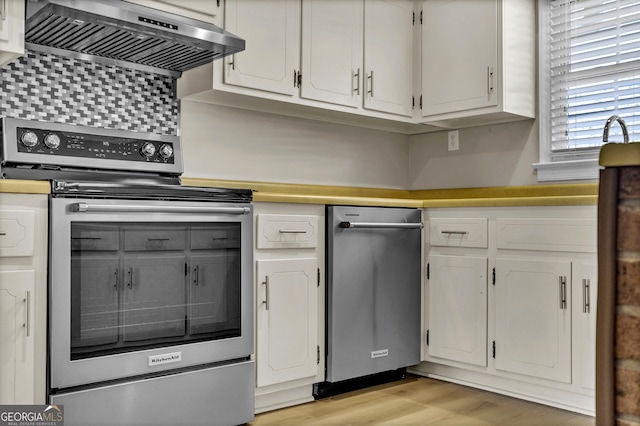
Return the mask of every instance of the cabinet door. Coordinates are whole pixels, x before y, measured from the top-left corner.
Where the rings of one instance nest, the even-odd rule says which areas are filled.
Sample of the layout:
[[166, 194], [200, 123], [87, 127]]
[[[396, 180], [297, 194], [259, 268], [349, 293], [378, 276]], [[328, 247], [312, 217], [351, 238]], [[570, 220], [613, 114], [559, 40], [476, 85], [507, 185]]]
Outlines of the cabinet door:
[[574, 381], [581, 390], [590, 393], [595, 392], [596, 340], [596, 315], [597, 293], [597, 262], [575, 262], [573, 273], [573, 308], [574, 376]]
[[365, 0], [364, 19], [364, 108], [384, 112], [406, 116], [412, 116], [413, 97], [413, 2], [409, 0]]
[[317, 258], [304, 258], [302, 259], [258, 260], [257, 265], [257, 387], [264, 386], [303, 378], [316, 376], [317, 372]]
[[34, 383], [35, 357], [33, 328], [34, 322], [34, 308], [35, 270], [23, 270], [21, 271], [0, 271], [0, 311], [1, 315], [0, 326], [0, 405], [9, 404], [34, 404]]
[[362, 66], [363, 50], [362, 42], [363, 32], [363, 0], [302, 0], [302, 72], [301, 97], [348, 106], [358, 107], [361, 97]]
[[481, 366], [487, 366], [487, 257], [478, 257], [431, 255], [429, 259], [428, 313], [429, 317], [429, 356], [458, 361]]
[[24, 14], [25, 4], [23, 0], [0, 0], [0, 67], [10, 62], [19, 56], [24, 54]]
[[422, 47], [422, 114], [425, 116], [497, 105], [497, 96], [495, 87], [497, 68], [498, 0], [425, 0], [423, 4]]
[[297, 94], [297, 74], [300, 68], [300, 0], [277, 0], [273, 1], [253, 0], [227, 0], [225, 4], [225, 29], [245, 39], [247, 49], [224, 59], [224, 83], [234, 85], [288, 95]]
[[499, 370], [527, 375], [567, 383], [571, 381], [571, 262], [563, 260], [519, 260], [498, 258], [496, 262], [496, 281], [495, 285], [496, 305], [496, 334], [495, 367]]

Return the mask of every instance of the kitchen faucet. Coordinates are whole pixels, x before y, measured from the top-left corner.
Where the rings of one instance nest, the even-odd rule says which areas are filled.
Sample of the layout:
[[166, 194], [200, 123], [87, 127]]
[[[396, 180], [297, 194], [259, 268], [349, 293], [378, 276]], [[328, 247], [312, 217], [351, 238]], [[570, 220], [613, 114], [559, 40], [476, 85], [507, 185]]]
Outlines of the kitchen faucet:
[[623, 143], [629, 143], [629, 139], [627, 127], [625, 121], [617, 115], [613, 115], [607, 119], [604, 129], [603, 134], [603, 143], [607, 143], [608, 141], [610, 126], [614, 120], [618, 122], [622, 130], [623, 136]]

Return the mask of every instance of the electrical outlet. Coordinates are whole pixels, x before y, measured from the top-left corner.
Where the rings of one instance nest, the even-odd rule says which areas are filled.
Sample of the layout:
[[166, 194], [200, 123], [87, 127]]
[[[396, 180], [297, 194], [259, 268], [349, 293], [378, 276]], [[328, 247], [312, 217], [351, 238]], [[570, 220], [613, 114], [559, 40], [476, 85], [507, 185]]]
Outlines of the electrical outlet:
[[460, 131], [457, 130], [453, 131], [449, 131], [448, 134], [448, 150], [450, 151], [459, 150], [459, 132]]

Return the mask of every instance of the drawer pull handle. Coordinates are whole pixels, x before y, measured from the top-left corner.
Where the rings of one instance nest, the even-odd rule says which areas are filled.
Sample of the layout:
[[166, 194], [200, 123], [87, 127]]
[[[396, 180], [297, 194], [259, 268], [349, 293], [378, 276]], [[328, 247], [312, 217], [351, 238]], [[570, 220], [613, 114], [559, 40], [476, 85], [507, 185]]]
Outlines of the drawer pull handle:
[[5, 232], [0, 232], [0, 236], [5, 236], [8, 234]]
[[279, 232], [281, 234], [300, 234], [307, 233], [307, 231], [305, 230], [292, 230], [280, 229]]
[[463, 235], [465, 235], [469, 233], [466, 231], [452, 231], [442, 230], [444, 231], [439, 231], [443, 234]]
[[167, 241], [170, 239], [168, 238], [148, 238], [148, 241]]

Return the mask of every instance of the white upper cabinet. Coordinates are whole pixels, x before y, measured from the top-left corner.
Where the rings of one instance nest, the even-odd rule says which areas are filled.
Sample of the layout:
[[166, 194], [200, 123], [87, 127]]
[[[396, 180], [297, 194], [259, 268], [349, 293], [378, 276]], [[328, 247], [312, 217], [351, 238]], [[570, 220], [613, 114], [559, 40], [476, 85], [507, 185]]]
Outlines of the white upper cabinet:
[[246, 42], [246, 50], [233, 55], [224, 59], [224, 83], [237, 86], [292, 96], [297, 94], [299, 66], [300, 62], [300, 0], [263, 1], [259, 0], [227, 0], [225, 4], [225, 29], [244, 38]]
[[0, 0], [0, 67], [4, 66], [18, 57], [24, 55], [24, 36], [25, 4], [23, 0]]
[[453, 127], [493, 123], [535, 117], [536, 73], [535, 51], [536, 39], [535, 16], [535, 2], [528, 0], [424, 0], [422, 15], [422, 111], [423, 121]]
[[365, 0], [364, 25], [364, 107], [368, 109], [411, 117], [413, 112], [413, 57], [414, 3], [410, 0]]
[[362, 100], [361, 89], [363, 77], [363, 0], [342, 1], [338, 0], [303, 0], [302, 5], [302, 57], [301, 70], [303, 74], [301, 81], [300, 94], [302, 98], [315, 100], [353, 107], [358, 107]]

